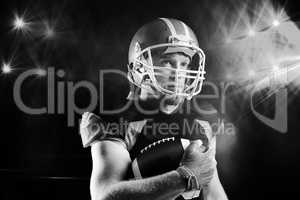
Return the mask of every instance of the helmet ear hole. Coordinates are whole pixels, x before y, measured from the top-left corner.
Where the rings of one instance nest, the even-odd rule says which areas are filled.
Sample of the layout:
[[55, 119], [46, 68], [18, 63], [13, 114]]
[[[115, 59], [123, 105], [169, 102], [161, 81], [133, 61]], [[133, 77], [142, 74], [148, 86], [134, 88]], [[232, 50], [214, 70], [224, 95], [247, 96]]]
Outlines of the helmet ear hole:
[[143, 53], [140, 57], [140, 59], [141, 61], [150, 65], [151, 64], [150, 59], [152, 59], [148, 56], [150, 56], [148, 52], [147, 51]]
[[148, 52], [144, 52], [142, 55], [142, 59], [147, 60], [149, 57]]
[[150, 76], [147, 74], [145, 74], [143, 78], [143, 81], [148, 80], [150, 80]]
[[143, 66], [141, 63], [137, 62], [133, 63], [133, 62], [129, 64], [128, 67], [129, 70], [136, 71], [140, 73], [143, 73], [143, 70], [140, 70], [144, 67]]
[[145, 69], [143, 65], [144, 64], [138, 63], [137, 63], [135, 67], [135, 71], [136, 70], [140, 73], [142, 74], [145, 73]]
[[133, 69], [133, 63], [131, 63], [128, 65], [128, 69], [131, 70]]

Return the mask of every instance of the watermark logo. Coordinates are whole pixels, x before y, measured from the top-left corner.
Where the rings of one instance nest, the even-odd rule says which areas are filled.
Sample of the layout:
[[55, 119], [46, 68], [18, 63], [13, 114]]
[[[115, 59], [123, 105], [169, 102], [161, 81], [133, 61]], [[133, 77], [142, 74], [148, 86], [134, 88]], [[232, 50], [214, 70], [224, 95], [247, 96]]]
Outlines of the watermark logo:
[[[288, 116], [287, 113], [287, 107], [288, 97], [287, 88], [285, 88], [285, 86], [287, 82], [287, 75], [288, 75], [287, 71], [283, 71], [279, 72], [275, 72], [269, 76], [268, 76], [256, 84], [251, 94], [251, 104], [250, 102], [252, 112], [261, 122], [274, 129], [282, 133], [286, 133], [288, 128], [287, 127]], [[267, 97], [267, 98], [272, 95], [276, 95], [275, 96], [274, 118], [269, 118], [260, 113], [255, 110], [255, 104], [253, 100], [254, 94], [264, 88], [266, 88], [267, 85], [270, 90], [270, 91]], [[264, 101], [266, 99], [264, 99], [260, 101]]]
[[[15, 81], [13, 90], [14, 100], [17, 107], [25, 113], [30, 115], [53, 114], [67, 114], [67, 125], [71, 127], [75, 125], [75, 114], [82, 114], [87, 111], [94, 111], [98, 105], [99, 107], [99, 113], [112, 115], [120, 113], [127, 110], [133, 104], [141, 113], [148, 114], [153, 114], [159, 112], [159, 107], [152, 110], [146, 110], [138, 104], [138, 101], [129, 101], [120, 108], [112, 110], [104, 110], [104, 87], [105, 89], [104, 76], [116, 75], [122, 79], [127, 79], [127, 74], [123, 71], [111, 69], [99, 70], [99, 91], [97, 88], [92, 82], [86, 80], [80, 81], [75, 83], [71, 81], [59, 81], [58, 78], [63, 78], [66, 73], [62, 70], [56, 70], [52, 67], [47, 68], [47, 104], [39, 108], [35, 108], [31, 107], [24, 102], [22, 96], [22, 87], [30, 77], [36, 75], [36, 70], [28, 70], [20, 74]], [[258, 119], [268, 126], [282, 133], [287, 132], [287, 92], [286, 88], [273, 84], [274, 81], [278, 82], [278, 76], [283, 83], [285, 79], [280, 76], [274, 75], [274, 77], [267, 77], [267, 78], [254, 86], [251, 95], [251, 110]], [[226, 93], [229, 88], [235, 86], [235, 82], [220, 82], [218, 85], [212, 82], [204, 81], [204, 87], [210, 88], [211, 93], [207, 94], [201, 93], [193, 98], [187, 105], [187, 113], [191, 112], [191, 108], [198, 113], [206, 115], [216, 115], [218, 110], [209, 108], [204, 110], [199, 104], [202, 100], [218, 100], [219, 104], [219, 108], [221, 115], [225, 115], [226, 111]], [[276, 85], [276, 88], [271, 89], [276, 97], [275, 110], [275, 114], [274, 119], [268, 118], [256, 111], [253, 99], [254, 94], [266, 85], [267, 82], [271, 86]], [[76, 93], [80, 88], [88, 91], [89, 95], [89, 103], [84, 108], [76, 106], [75, 99]], [[213, 125], [215, 129], [223, 128], [223, 132], [229, 131], [228, 135], [232, 134], [231, 130], [233, 125], [229, 126], [223, 122], [218, 122], [218, 124]], [[166, 127], [169, 128], [174, 129], [174, 125]], [[129, 83], [127, 87], [133, 87]]]

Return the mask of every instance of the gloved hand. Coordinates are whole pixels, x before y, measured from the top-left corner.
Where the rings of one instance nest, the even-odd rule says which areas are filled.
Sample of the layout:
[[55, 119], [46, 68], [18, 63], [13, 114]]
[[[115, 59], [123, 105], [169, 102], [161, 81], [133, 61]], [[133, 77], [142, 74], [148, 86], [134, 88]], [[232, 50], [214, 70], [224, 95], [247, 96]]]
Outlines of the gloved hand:
[[208, 149], [202, 145], [202, 144], [201, 140], [195, 140], [190, 143], [188, 147], [186, 148], [181, 161], [180, 166], [182, 166], [191, 172], [196, 178], [200, 187], [204, 187], [205, 186], [212, 180], [214, 173], [216, 169], [215, 150], [214, 145], [209, 146]]

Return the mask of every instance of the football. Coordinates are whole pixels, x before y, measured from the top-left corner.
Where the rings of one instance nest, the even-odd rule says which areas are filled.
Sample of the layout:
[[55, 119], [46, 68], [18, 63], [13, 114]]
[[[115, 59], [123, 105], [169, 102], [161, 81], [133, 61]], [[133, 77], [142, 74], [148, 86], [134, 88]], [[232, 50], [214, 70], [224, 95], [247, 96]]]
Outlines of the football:
[[[177, 169], [182, 158], [185, 148], [190, 144], [190, 140], [181, 138], [169, 137], [171, 138], [166, 138], [157, 141], [147, 146], [141, 150], [139, 155], [133, 160], [132, 165], [132, 169], [135, 179], [139, 179], [153, 176], [157, 175], [173, 170]], [[181, 194], [184, 199], [191, 199], [200, 196], [200, 190], [192, 191]]]
[[190, 143], [189, 139], [184, 139], [172, 137], [168, 137], [170, 138], [165, 138], [157, 141], [147, 146], [141, 150], [139, 155], [133, 160], [132, 165], [132, 170], [135, 178], [138, 179], [158, 175], [169, 171], [174, 170], [178, 167], [182, 157], [185, 149]]

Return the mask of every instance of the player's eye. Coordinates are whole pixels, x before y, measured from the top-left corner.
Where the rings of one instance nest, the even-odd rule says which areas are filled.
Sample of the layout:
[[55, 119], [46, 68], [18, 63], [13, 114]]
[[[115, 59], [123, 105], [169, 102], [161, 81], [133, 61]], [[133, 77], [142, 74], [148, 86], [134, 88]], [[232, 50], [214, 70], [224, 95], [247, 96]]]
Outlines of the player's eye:
[[172, 66], [172, 62], [169, 60], [161, 60], [161, 62], [160, 62], [163, 67], [171, 67]]
[[188, 62], [183, 62], [182, 61], [181, 66], [183, 69], [187, 69], [189, 64]]

